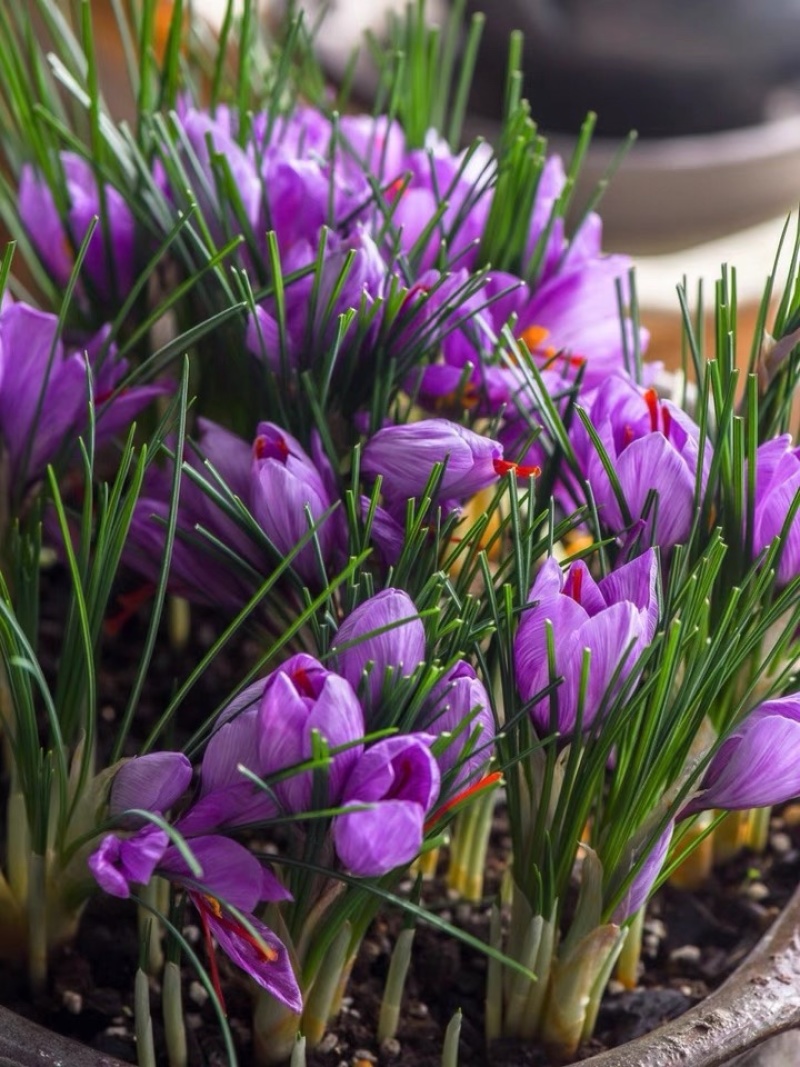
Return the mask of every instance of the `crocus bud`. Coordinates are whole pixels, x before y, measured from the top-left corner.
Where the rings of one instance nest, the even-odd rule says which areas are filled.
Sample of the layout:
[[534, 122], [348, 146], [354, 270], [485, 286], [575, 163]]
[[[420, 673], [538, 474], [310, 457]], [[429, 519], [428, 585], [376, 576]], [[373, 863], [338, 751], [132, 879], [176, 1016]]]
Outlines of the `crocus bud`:
[[[267, 679], [258, 715], [260, 761], [262, 774], [269, 775], [310, 759], [312, 755], [312, 734], [315, 730], [331, 749], [344, 745], [350, 746], [333, 756], [327, 769], [328, 793], [324, 803], [337, 804], [345, 781], [363, 750], [363, 744], [352, 744], [363, 738], [365, 730], [362, 709], [349, 682], [325, 668], [310, 655], [300, 654], [288, 660]], [[273, 790], [286, 811], [297, 813], [309, 812], [312, 803], [313, 771], [306, 771], [277, 782]]]
[[339, 859], [351, 873], [366, 877], [379, 876], [412, 860], [418, 853], [422, 845], [425, 816], [438, 795], [440, 782], [438, 765], [427, 747], [432, 738], [425, 735], [393, 736], [377, 743], [364, 752], [347, 781], [342, 800], [343, 805], [372, 805], [365, 809], [337, 816], [333, 823], [334, 842]]
[[800, 693], [766, 701], [755, 708], [722, 744], [712, 759], [703, 780], [701, 791], [682, 811], [681, 818], [706, 809], [740, 810], [777, 805], [800, 795]]
[[[649, 898], [653, 886], [660, 873], [666, 859], [674, 828], [674, 823], [670, 822], [653, 845], [639, 870], [633, 879], [625, 895], [613, 913], [613, 922], [621, 925], [632, 915], [639, 911]], [[635, 855], [631, 855], [631, 866], [639, 858]]]
[[421, 728], [432, 734], [450, 733], [452, 737], [446, 747], [436, 757], [443, 776], [456, 767], [458, 771], [448, 789], [451, 793], [462, 788], [478, 776], [493, 754], [495, 729], [493, 716], [487, 692], [470, 665], [464, 661], [460, 661], [448, 671], [432, 689], [418, 723]]
[[377, 709], [387, 671], [391, 670], [393, 677], [410, 676], [425, 658], [426, 652], [424, 627], [413, 602], [407, 594], [400, 590], [389, 588], [362, 603], [344, 620], [337, 633], [333, 649], [338, 670], [348, 680], [355, 691], [359, 693], [364, 673], [369, 672], [365, 689], [369, 710]]
[[110, 794], [109, 807], [112, 815], [119, 815], [134, 808], [162, 813], [169, 809], [183, 794], [189, 786], [192, 776], [192, 765], [186, 756], [179, 752], [157, 752], [134, 758], [123, 763], [114, 777]]
[[378, 431], [367, 443], [364, 449], [361, 466], [362, 473], [369, 477], [382, 476], [382, 492], [391, 505], [422, 495], [435, 465], [445, 465], [438, 489], [438, 498], [445, 501], [461, 500], [492, 484], [514, 465], [504, 462], [502, 446], [497, 442], [446, 419], [430, 419], [412, 423], [386, 427]]
[[[524, 701], [530, 701], [550, 683], [547, 625], [551, 626], [555, 676], [564, 678], [553, 694], [557, 709], [556, 730], [567, 736], [576, 727], [584, 650], [590, 650], [588, 681], [582, 713], [582, 728], [588, 728], [604, 704], [610, 702], [634, 669], [638, 656], [652, 639], [658, 622], [657, 578], [658, 566], [655, 553], [651, 550], [596, 583], [582, 560], [571, 564], [565, 575], [554, 558], [546, 559], [528, 596], [532, 607], [524, 613], [515, 641], [514, 654], [518, 689]], [[547, 733], [551, 727], [551, 699], [549, 695], [534, 702], [529, 712], [539, 733]], [[614, 689], [608, 690], [616, 673]]]
[[[252, 507], [254, 515], [277, 550], [287, 556], [309, 532], [308, 512], [314, 524], [320, 523], [331, 502], [319, 471], [296, 439], [272, 423], [260, 423], [253, 447], [252, 478]], [[319, 567], [313, 543], [308, 543], [293, 557], [292, 566], [305, 581], [320, 580]], [[316, 534], [324, 560], [329, 559], [333, 546], [335, 526], [326, 519], [317, 527]]]
[[[761, 444], [756, 453], [755, 494], [752, 539], [753, 551], [756, 556], [769, 546], [776, 536], [782, 533], [787, 517], [800, 487], [800, 449], [791, 447], [791, 435], [787, 434]], [[777, 570], [777, 581], [783, 586], [800, 573], [800, 513], [796, 513], [782, 543]]]
[[[92, 164], [74, 153], [65, 152], [60, 155], [69, 203], [66, 226], [59, 213], [47, 182], [29, 166], [23, 167], [19, 190], [19, 208], [21, 220], [45, 265], [58, 285], [66, 285], [73, 269], [76, 254], [95, 217], [105, 216], [105, 225], [99, 221], [92, 234], [83, 264], [83, 271], [101, 298], [107, 300], [128, 294], [132, 286], [135, 274], [134, 244], [135, 240], [135, 221], [122, 195], [110, 185], [105, 185], [101, 198]], [[106, 249], [106, 230], [111, 248]]]

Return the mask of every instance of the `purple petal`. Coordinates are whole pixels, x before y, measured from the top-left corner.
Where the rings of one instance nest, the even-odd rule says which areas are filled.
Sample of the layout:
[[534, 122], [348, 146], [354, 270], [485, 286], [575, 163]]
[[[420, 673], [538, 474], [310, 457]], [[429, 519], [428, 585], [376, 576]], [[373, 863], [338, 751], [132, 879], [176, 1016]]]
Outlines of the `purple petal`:
[[425, 810], [420, 804], [401, 800], [383, 801], [372, 809], [337, 816], [333, 823], [333, 833], [336, 850], [341, 861], [350, 872], [361, 877], [378, 877], [397, 867], [411, 862], [419, 852], [422, 844]]
[[213, 913], [205, 910], [206, 920], [215, 939], [226, 955], [268, 992], [292, 1011], [299, 1014], [303, 1007], [302, 997], [286, 947], [272, 931], [252, 915], [246, 915], [248, 923], [264, 945], [259, 945], [250, 932], [232, 916], [216, 917]]
[[118, 815], [132, 808], [144, 809], [162, 813], [178, 801], [189, 786], [192, 776], [192, 765], [186, 756], [179, 752], [160, 752], [149, 754], [126, 761], [114, 776], [110, 797], [110, 811], [112, 815]]

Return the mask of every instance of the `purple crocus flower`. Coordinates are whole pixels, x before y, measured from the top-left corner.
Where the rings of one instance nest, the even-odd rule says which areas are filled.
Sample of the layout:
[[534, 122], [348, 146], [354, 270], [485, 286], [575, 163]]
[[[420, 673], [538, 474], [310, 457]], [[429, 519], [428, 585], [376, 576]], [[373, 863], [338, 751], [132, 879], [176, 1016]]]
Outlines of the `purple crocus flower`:
[[[638, 872], [634, 877], [623, 898], [615, 909], [612, 921], [620, 925], [642, 908], [649, 898], [654, 884], [661, 871], [667, 856], [674, 829], [674, 823], [671, 821], [653, 845]], [[638, 857], [631, 856], [631, 866]]]
[[[335, 546], [336, 524], [323, 517], [332, 502], [320, 471], [295, 438], [274, 424], [265, 422], [259, 424], [253, 448], [252, 475], [252, 509], [254, 515], [276, 549], [283, 555], [289, 554], [310, 531], [308, 513], [313, 523], [318, 525], [316, 535], [324, 562], [330, 559]], [[293, 557], [292, 565], [305, 581], [320, 581], [319, 566], [313, 543], [308, 543]]]
[[112, 257], [109, 261], [102, 222], [97, 224], [90, 240], [82, 270], [101, 299], [107, 300], [126, 295], [131, 289], [135, 276], [135, 224], [133, 216], [119, 191], [106, 183], [101, 197], [92, 165], [75, 153], [63, 152], [60, 157], [69, 204], [66, 221], [60, 215], [47, 181], [30, 166], [23, 167], [20, 180], [18, 205], [21, 220], [41, 258], [57, 285], [64, 287], [71, 276], [77, 252], [94, 218], [105, 215]]
[[179, 752], [166, 751], [148, 754], [125, 761], [118, 769], [113, 779], [109, 797], [109, 810], [111, 815], [118, 816], [133, 808], [163, 813], [179, 800], [190, 784], [192, 776], [192, 765], [186, 756]]
[[88, 429], [87, 364], [95, 373], [95, 400], [99, 411], [97, 430], [98, 439], [110, 436], [122, 423], [115, 413], [117, 403], [122, 404], [127, 422], [156, 395], [165, 391], [160, 385], [133, 388], [108, 401], [108, 391], [125, 375], [126, 363], [118, 357], [114, 346], [109, 346], [101, 365], [98, 361], [108, 335], [104, 331], [90, 339], [82, 348], [67, 345], [60, 339], [58, 317], [37, 310], [25, 304], [11, 301], [0, 310], [0, 432], [9, 460], [12, 491], [18, 492], [43, 477], [47, 465], [55, 460], [60, 450]]
[[725, 740], [713, 757], [704, 776], [699, 794], [690, 801], [680, 814], [682, 818], [706, 809], [740, 810], [777, 805], [800, 795], [800, 694], [794, 694], [766, 701], [756, 707]]
[[[267, 575], [272, 568], [272, 560], [189, 476], [183, 475], [179, 500], [178, 529], [171, 562], [170, 583], [172, 591], [192, 601], [232, 611], [238, 610], [257, 589], [256, 581], [215, 556], [212, 548], [203, 549], [200, 528], [236, 552], [252, 569], [255, 575]], [[164, 549], [166, 524], [168, 519], [172, 471], [170, 462], [163, 468], [151, 466], [146, 474], [144, 488], [137, 502], [126, 545], [125, 562], [150, 581], [157, 580]], [[204, 466], [206, 459], [232, 492], [246, 503], [250, 502], [252, 451], [248, 442], [209, 420], [198, 419], [199, 438], [196, 446], [185, 449], [184, 461], [214, 486], [214, 478]]]
[[195, 801], [176, 823], [176, 829], [185, 836], [204, 834], [223, 828], [266, 822], [277, 814], [278, 809], [273, 796], [242, 773], [241, 766], [261, 778], [265, 772], [259, 754], [260, 734], [258, 704], [264, 692], [265, 680], [261, 679], [249, 686], [224, 708], [206, 747], [200, 770], [199, 792]]
[[368, 679], [365, 687], [369, 712], [377, 710], [388, 671], [395, 680], [400, 676], [410, 676], [425, 659], [426, 647], [424, 627], [413, 602], [404, 591], [389, 588], [363, 602], [342, 623], [338, 630], [333, 648], [337, 670], [344, 676], [356, 692], [360, 691], [363, 676], [368, 672]]
[[[657, 513], [650, 512], [647, 519], [648, 537], [666, 553], [688, 536], [695, 511], [695, 495], [698, 472], [700, 433], [695, 423], [673, 403], [660, 400], [653, 389], [644, 390], [620, 378], [611, 378], [589, 403], [588, 415], [612, 463], [632, 520], [641, 518], [650, 493], [657, 493]], [[621, 534], [626, 528], [626, 522], [603, 463], [582, 423], [575, 420], [571, 432], [575, 454], [597, 502], [601, 522], [611, 531]], [[700, 479], [701, 492], [705, 488], [711, 460], [711, 448], [706, 440]]]
[[447, 791], [454, 792], [463, 788], [479, 776], [493, 754], [495, 727], [490, 701], [485, 688], [470, 665], [461, 660], [445, 673], [431, 691], [417, 725], [431, 734], [449, 733], [453, 738], [436, 758], [443, 776], [454, 769], [458, 770]]
[[[611, 701], [635, 668], [637, 658], [654, 636], [658, 620], [658, 564], [654, 550], [649, 550], [596, 583], [582, 560], [572, 563], [565, 574], [552, 556], [545, 561], [529, 593], [530, 609], [525, 611], [515, 640], [514, 653], [518, 691], [525, 702], [530, 701], [549, 684], [548, 625], [551, 629], [556, 676], [564, 677], [554, 694], [557, 708], [556, 730], [567, 738], [576, 727], [584, 650], [591, 652], [587, 687], [581, 723], [586, 730], [604, 706]], [[530, 712], [534, 725], [541, 734], [551, 730], [551, 696], [533, 702]], [[617, 680], [609, 692], [614, 674]]]
[[425, 815], [438, 797], [440, 781], [439, 768], [428, 747], [432, 739], [425, 734], [389, 737], [367, 749], [355, 766], [346, 784], [342, 800], [343, 805], [370, 805], [363, 810], [337, 815], [333, 822], [334, 843], [340, 860], [351, 873], [365, 877], [377, 877], [410, 861], [419, 853], [423, 839]]
[[212, 935], [229, 957], [275, 997], [294, 1011], [302, 1010], [302, 999], [286, 948], [274, 933], [251, 915], [260, 902], [286, 900], [290, 896], [279, 881], [243, 846], [225, 837], [211, 835], [194, 838], [191, 842], [191, 851], [200, 868], [199, 873], [191, 869], [179, 850], [169, 843], [168, 834], [150, 825], [126, 841], [108, 834], [88, 860], [90, 870], [102, 888], [112, 895], [125, 898], [130, 896], [130, 883], [146, 884], [155, 873], [186, 889], [199, 912], [206, 935], [213, 969], [213, 948], [210, 943]]
[[[464, 499], [493, 484], [503, 474], [516, 467], [503, 459], [503, 448], [499, 443], [446, 419], [429, 419], [416, 422], [382, 428], [370, 439], [364, 447], [361, 470], [368, 477], [382, 476], [382, 491], [390, 507], [399, 505], [412, 498], [421, 496], [436, 464], [445, 464], [438, 490], [438, 498], [447, 502]], [[517, 472], [522, 476], [532, 472], [521, 469]]]
[[[267, 679], [258, 713], [259, 749], [261, 774], [270, 775], [312, 758], [312, 735], [315, 730], [331, 749], [346, 745], [346, 749], [333, 755], [326, 772], [328, 793], [322, 804], [338, 804], [345, 781], [363, 750], [363, 744], [357, 743], [365, 734], [363, 712], [353, 689], [348, 681], [323, 667], [317, 660], [307, 654], [298, 654], [287, 661]], [[308, 812], [312, 806], [313, 772], [307, 771], [275, 783], [274, 792], [286, 811], [294, 813]]]
[[[753, 554], [757, 555], [767, 548], [777, 536], [781, 534], [800, 487], [800, 449], [792, 447], [791, 436], [787, 434], [761, 444], [756, 453], [755, 492], [752, 538]], [[777, 582], [784, 586], [800, 573], [800, 512], [796, 512], [794, 518], [782, 543], [777, 570]]]

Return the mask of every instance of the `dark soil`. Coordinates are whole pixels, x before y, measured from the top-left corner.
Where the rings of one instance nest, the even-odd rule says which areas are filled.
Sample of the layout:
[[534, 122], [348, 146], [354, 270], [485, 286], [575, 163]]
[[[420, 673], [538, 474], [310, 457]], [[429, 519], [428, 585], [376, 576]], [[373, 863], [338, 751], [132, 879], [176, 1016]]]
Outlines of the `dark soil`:
[[[644, 972], [636, 989], [630, 992], [612, 987], [601, 1009], [595, 1039], [582, 1051], [582, 1058], [632, 1039], [686, 1010], [718, 985], [742, 961], [789, 898], [800, 877], [800, 806], [790, 806], [773, 820], [770, 848], [765, 856], [743, 854], [714, 875], [702, 890], [690, 893], [666, 886], [649, 907], [643, 944]], [[549, 1062], [539, 1047], [499, 1042], [487, 1052], [483, 1038], [483, 1001], [486, 960], [477, 952], [422, 925], [418, 926], [398, 1037], [379, 1046], [375, 1034], [382, 990], [400, 917], [389, 914], [372, 925], [354, 970], [343, 1009], [319, 1048], [308, 1054], [309, 1067], [440, 1067], [444, 1030], [457, 1008], [463, 1011], [459, 1067], [543, 1067]], [[53, 961], [47, 995], [32, 1002], [19, 975], [0, 968], [0, 1001], [20, 1014], [114, 1056], [136, 1062], [133, 1034], [133, 984], [139, 948], [134, 905], [100, 895], [86, 908], [75, 945], [62, 949]], [[219, 631], [219, 619], [195, 611], [192, 646], [178, 656], [164, 644], [156, 655], [136, 723], [143, 729], [154, 722], [172, 693]], [[258, 654], [258, 642], [250, 637], [213, 665], [181, 713], [176, 740], [191, 733], [240, 678]], [[184, 1000], [191, 1067], [226, 1067], [228, 1061], [213, 1006], [190, 968], [184, 971]], [[136, 670], [144, 622], [141, 613], [123, 627], [115, 670], [101, 672], [101, 732], [112, 739]], [[450, 921], [485, 940], [488, 928], [488, 906], [471, 908], [449, 898], [440, 878], [425, 887], [425, 902]], [[251, 1063], [249, 1001], [245, 988], [220, 959], [231, 1027], [243, 1067]], [[505, 825], [497, 818], [487, 873], [487, 888], [493, 893], [506, 859]], [[166, 1064], [160, 1018], [160, 985], [151, 979], [153, 1023], [160, 1064]], [[54, 658], [57, 654], [59, 618], [44, 620], [45, 646], [52, 641]], [[184, 932], [203, 958], [200, 933], [189, 914]]]

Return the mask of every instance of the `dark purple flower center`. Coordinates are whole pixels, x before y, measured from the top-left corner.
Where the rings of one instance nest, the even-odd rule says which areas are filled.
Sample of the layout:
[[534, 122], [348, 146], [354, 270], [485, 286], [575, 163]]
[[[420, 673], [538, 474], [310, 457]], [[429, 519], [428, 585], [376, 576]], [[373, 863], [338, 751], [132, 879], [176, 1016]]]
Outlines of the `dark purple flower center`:
[[255, 459], [276, 459], [285, 464], [289, 455], [289, 449], [283, 436], [275, 431], [261, 434], [255, 440], [253, 448]]
[[290, 675], [291, 680], [297, 691], [300, 695], [312, 699], [316, 699], [319, 695], [317, 689], [307, 671], [303, 668], [296, 668]]
[[391, 762], [394, 775], [393, 783], [385, 795], [384, 800], [399, 799], [405, 799], [411, 793], [415, 774], [414, 761], [407, 755], [401, 755]]

